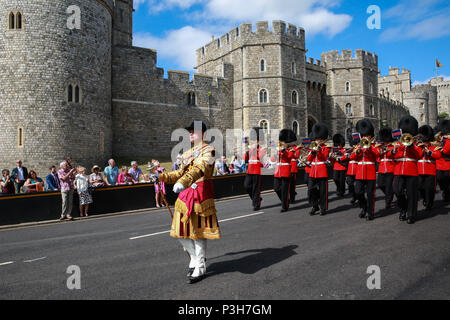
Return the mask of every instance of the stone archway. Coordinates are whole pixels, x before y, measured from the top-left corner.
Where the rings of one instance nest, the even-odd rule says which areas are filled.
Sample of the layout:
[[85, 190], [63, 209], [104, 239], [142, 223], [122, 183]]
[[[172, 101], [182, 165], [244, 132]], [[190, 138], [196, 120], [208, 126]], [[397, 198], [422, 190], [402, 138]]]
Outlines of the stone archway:
[[307, 134], [310, 135], [308, 134], [312, 131], [312, 127], [318, 122], [314, 117], [310, 116], [308, 116], [308, 130]]

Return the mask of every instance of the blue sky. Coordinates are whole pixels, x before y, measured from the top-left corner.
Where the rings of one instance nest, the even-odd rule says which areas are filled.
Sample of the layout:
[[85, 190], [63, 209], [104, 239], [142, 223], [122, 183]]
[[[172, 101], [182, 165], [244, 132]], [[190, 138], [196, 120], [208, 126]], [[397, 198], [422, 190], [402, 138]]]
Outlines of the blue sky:
[[[306, 40], [307, 56], [319, 59], [322, 52], [330, 50], [355, 49], [363, 49], [378, 54], [380, 74], [387, 75], [389, 66], [410, 69], [413, 83], [424, 83], [434, 76], [436, 57], [443, 65], [438, 74], [450, 80], [450, 2], [446, 0], [351, 1], [345, 0], [134, 0], [134, 45], [158, 50], [158, 66], [166, 69], [184, 70], [192, 72], [195, 65], [195, 49], [199, 48], [210, 41], [212, 35], [218, 37], [244, 22], [281, 20], [303, 27], [306, 31]], [[377, 5], [381, 10], [381, 29], [369, 29], [366, 23], [371, 15], [366, 9], [371, 5]]]

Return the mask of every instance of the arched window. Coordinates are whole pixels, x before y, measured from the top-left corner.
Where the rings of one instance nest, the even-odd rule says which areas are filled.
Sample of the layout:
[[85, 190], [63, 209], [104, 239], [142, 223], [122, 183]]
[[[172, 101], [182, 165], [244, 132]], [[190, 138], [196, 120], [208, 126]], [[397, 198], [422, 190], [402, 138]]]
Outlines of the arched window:
[[315, 90], [316, 88], [316, 82], [313, 82], [312, 89]]
[[311, 83], [309, 80], [307, 83], [307, 89], [310, 89], [311, 87]]
[[291, 95], [291, 100], [292, 104], [298, 104], [298, 96], [297, 91], [294, 90]]
[[16, 15], [16, 28], [18, 29], [22, 29], [22, 15], [19, 11]]
[[373, 85], [371, 82], [369, 85], [369, 93], [372, 94], [373, 94]]
[[266, 135], [270, 129], [269, 126], [269, 122], [266, 120], [260, 120], [259, 125], [263, 130]]
[[345, 84], [345, 92], [350, 92], [351, 87], [350, 86], [350, 82], [347, 81]]
[[10, 12], [9, 15], [9, 29], [15, 29], [15, 14], [12, 12]]
[[425, 122], [425, 115], [423, 114], [421, 114], [420, 119], [421, 122]]
[[352, 114], [352, 107], [350, 103], [349, 102], [346, 106], [345, 111], [346, 114], [348, 115]]
[[190, 92], [189, 94], [188, 92], [188, 105], [196, 105], [196, 99], [195, 94], [194, 92]]
[[266, 89], [261, 89], [259, 93], [259, 103], [267, 103], [268, 101], [268, 94]]
[[80, 89], [78, 85], [75, 86], [75, 91], [74, 95], [75, 97], [75, 101], [73, 102], [77, 103], [80, 103]]
[[69, 102], [73, 102], [73, 86], [70, 84], [69, 84], [67, 92], [67, 101]]
[[299, 125], [298, 121], [294, 120], [292, 125], [292, 129], [295, 134], [298, 135], [299, 135]]
[[260, 62], [260, 71], [262, 72], [266, 71], [265, 66], [266, 68], [265, 64], [265, 60], [263, 58]]
[[374, 106], [372, 104], [369, 106], [369, 110], [370, 116], [374, 116], [375, 114]]

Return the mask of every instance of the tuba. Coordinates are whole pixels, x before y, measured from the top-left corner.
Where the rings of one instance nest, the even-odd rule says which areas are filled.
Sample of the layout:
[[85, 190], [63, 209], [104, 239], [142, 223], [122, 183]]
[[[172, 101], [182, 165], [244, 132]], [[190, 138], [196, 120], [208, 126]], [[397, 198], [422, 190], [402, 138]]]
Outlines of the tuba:
[[414, 142], [415, 139], [414, 138], [411, 134], [407, 133], [406, 133], [402, 135], [399, 141], [400, 141], [401, 144], [407, 147], [411, 146]]

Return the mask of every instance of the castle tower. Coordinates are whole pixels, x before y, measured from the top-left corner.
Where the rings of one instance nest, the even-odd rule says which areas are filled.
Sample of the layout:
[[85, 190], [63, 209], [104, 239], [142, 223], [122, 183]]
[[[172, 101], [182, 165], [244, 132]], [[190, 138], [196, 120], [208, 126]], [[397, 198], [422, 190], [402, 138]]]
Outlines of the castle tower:
[[269, 133], [272, 129], [294, 128], [300, 136], [305, 136], [307, 132], [307, 121], [305, 67], [305, 33], [303, 29], [281, 21], [273, 21], [271, 31], [267, 21], [257, 22], [254, 31], [251, 23], [244, 23], [217, 39], [212, 40], [209, 44], [197, 50], [197, 68], [199, 73], [214, 76], [221, 76], [224, 63], [232, 65], [234, 72], [233, 76], [234, 82], [233, 90], [234, 104], [234, 127], [246, 130], [255, 126], [266, 127]]
[[438, 113], [437, 102], [437, 87], [428, 84], [414, 86], [411, 91], [404, 93], [403, 98], [404, 104], [409, 108], [410, 114], [418, 120], [420, 126], [427, 124], [433, 127], [437, 125], [437, 117]]
[[[88, 166], [94, 163], [103, 164], [111, 154], [111, 40], [113, 0], [24, 0], [18, 1], [0, 0], [0, 52], [0, 96], [0, 167], [12, 169], [16, 159], [22, 159], [28, 168], [36, 170], [40, 176], [45, 176], [51, 163], [57, 165], [68, 155], [72, 156], [75, 163]], [[81, 29], [68, 29], [68, 19], [74, 14], [65, 12], [71, 5], [76, 5], [80, 9]]]
[[133, 6], [133, 0], [114, 0], [114, 4], [113, 37], [113, 45], [129, 46], [133, 45], [132, 44], [133, 18], [132, 16], [134, 11]]
[[357, 48], [353, 57], [352, 50], [343, 50], [340, 55], [337, 50], [326, 52], [321, 55], [322, 59], [326, 66], [327, 80], [327, 84], [326, 88], [329, 99], [331, 125], [333, 133], [340, 133], [344, 135], [350, 134], [355, 128], [356, 122], [364, 118], [371, 119], [376, 129], [379, 128], [379, 123], [378, 76], [378, 59], [377, 55]]

